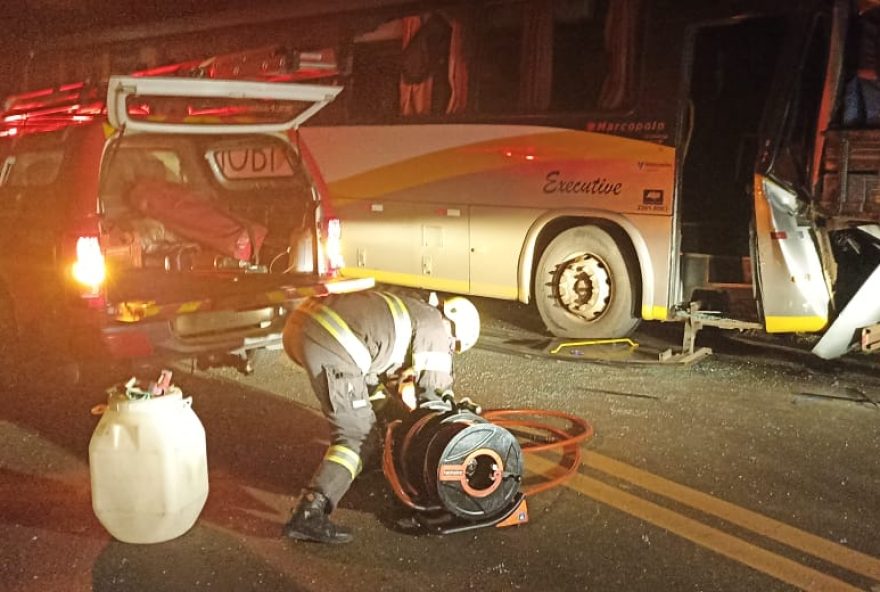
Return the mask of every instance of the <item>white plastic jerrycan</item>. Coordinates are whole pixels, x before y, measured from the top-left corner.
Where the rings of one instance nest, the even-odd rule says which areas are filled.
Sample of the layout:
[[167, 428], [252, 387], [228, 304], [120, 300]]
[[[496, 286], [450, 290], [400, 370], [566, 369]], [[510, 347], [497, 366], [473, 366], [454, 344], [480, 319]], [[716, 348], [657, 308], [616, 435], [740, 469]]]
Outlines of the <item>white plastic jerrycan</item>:
[[130, 397], [118, 392], [110, 395], [107, 406], [91, 438], [89, 449], [89, 458], [93, 509], [100, 522], [114, 538], [127, 543], [154, 543], [167, 541], [186, 533], [194, 524], [205, 504], [208, 492], [208, 477], [205, 434], [203, 426], [191, 407], [191, 397], [184, 398], [178, 388], [171, 386], [160, 396]]

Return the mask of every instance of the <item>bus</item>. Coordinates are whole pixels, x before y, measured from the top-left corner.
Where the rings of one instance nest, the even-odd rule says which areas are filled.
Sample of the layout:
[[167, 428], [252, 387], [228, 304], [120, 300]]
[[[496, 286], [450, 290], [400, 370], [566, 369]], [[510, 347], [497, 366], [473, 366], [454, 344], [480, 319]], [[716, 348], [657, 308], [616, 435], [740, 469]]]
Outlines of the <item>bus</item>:
[[[276, 61], [292, 66], [303, 80], [344, 87], [338, 98], [298, 132], [301, 155], [322, 171], [315, 184], [342, 223], [343, 274], [413, 288], [533, 303], [550, 333], [565, 338], [626, 337], [644, 320], [687, 323], [686, 342], [702, 325], [815, 336], [817, 354], [832, 358], [853, 348], [880, 349], [880, 312], [870, 296], [880, 288], [880, 174], [880, 123], [861, 111], [873, 83], [859, 74], [860, 39], [876, 28], [853, 0], [739, 0], [735, 2], [648, 0], [337, 0], [251, 6], [156, 27], [75, 34], [28, 44], [16, 76], [26, 87], [130, 72], [143, 67], [152, 75], [240, 78], [255, 67], [264, 80]], [[220, 62], [204, 55], [228, 52]]]
[[550, 333], [563, 338], [624, 337], [644, 321], [677, 321], [706, 326], [822, 336], [813, 351], [824, 358], [876, 347], [880, 309], [871, 294], [880, 289], [880, 130], [863, 121], [844, 121], [845, 103], [855, 78], [860, 12], [846, 0], [743, 0], [735, 3], [688, 0], [472, 0], [428, 3], [384, 3], [373, 11], [341, 11], [337, 16], [340, 98], [300, 132], [304, 150], [317, 164], [343, 231], [344, 274], [399, 286], [533, 303]]

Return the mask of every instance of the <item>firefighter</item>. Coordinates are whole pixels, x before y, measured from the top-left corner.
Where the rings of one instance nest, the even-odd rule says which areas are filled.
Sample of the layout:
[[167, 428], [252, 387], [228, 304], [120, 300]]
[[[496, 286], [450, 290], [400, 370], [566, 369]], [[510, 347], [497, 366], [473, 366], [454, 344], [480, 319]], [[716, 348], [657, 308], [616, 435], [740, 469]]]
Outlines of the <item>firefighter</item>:
[[307, 371], [312, 387], [331, 426], [332, 442], [284, 529], [288, 538], [326, 543], [345, 543], [352, 539], [352, 532], [331, 522], [329, 517], [362, 469], [363, 448], [376, 420], [369, 393], [391, 382], [406, 386], [409, 375], [413, 389], [400, 388], [398, 394], [409, 408], [442, 404], [441, 394], [451, 388], [453, 381], [453, 353], [466, 351], [476, 343], [480, 328], [479, 314], [470, 300], [454, 296], [441, 302], [433, 294], [430, 302], [384, 292], [373, 291], [310, 299], [292, 313], [284, 330], [283, 342], [287, 354]]

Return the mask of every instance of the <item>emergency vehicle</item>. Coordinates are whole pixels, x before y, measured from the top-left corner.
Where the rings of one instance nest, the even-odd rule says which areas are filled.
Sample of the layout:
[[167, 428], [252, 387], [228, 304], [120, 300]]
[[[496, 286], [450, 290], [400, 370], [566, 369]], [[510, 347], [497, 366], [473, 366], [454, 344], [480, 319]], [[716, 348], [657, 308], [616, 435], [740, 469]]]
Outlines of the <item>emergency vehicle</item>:
[[[180, 65], [160, 71], [112, 77], [103, 89], [80, 83], [8, 97], [0, 121], [0, 268], [0, 355], [7, 366], [32, 357], [42, 366], [55, 360], [79, 368], [93, 361], [99, 368], [114, 360], [190, 357], [213, 363], [232, 362], [249, 372], [255, 351], [280, 345], [280, 332], [288, 312], [307, 296], [354, 291], [372, 286], [372, 280], [344, 278], [339, 273], [338, 221], [329, 215], [321, 188], [314, 181], [314, 170], [298, 148], [297, 128], [340, 93], [338, 87], [287, 81], [297, 76], [267, 76], [284, 70], [284, 56], [262, 61], [261, 80], [215, 78], [229, 70], [230, 60]], [[194, 66], [200, 79], [184, 76]]]

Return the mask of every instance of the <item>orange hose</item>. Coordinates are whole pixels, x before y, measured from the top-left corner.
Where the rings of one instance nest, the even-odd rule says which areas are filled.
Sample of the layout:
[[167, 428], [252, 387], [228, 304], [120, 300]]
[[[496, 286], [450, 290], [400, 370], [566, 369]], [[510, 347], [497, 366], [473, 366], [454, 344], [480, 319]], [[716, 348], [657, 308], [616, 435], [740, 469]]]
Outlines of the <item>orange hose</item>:
[[[534, 495], [562, 484], [576, 473], [580, 464], [581, 454], [579, 444], [592, 437], [594, 433], [592, 425], [581, 418], [561, 411], [532, 409], [500, 409], [485, 411], [483, 417], [502, 427], [524, 427], [545, 432], [556, 437], [558, 439], [544, 443], [527, 442], [520, 444], [524, 453], [533, 453], [556, 449], [561, 449], [567, 453], [562, 460], [569, 459], [564, 473], [552, 479], [521, 489], [525, 495]], [[535, 420], [505, 419], [512, 416], [517, 417], [527, 416], [532, 418], [551, 417], [567, 420], [573, 427], [569, 430], [564, 430]], [[579, 428], [578, 432], [571, 432], [575, 428]]]
[[[404, 477], [408, 473], [406, 461], [410, 446], [415, 435], [419, 433], [429, 421], [436, 417], [437, 413], [429, 413], [417, 420], [410, 428], [404, 436], [400, 445], [401, 449], [400, 455]], [[401, 486], [407, 489], [410, 495], [417, 495], [417, 489], [408, 480], [400, 482]], [[394, 468], [392, 462], [392, 470]]]
[[420, 505], [414, 502], [412, 498], [405, 490], [401, 482], [394, 465], [393, 454], [393, 438], [394, 432], [398, 426], [402, 423], [400, 419], [392, 422], [387, 426], [383, 454], [383, 471], [393, 491], [400, 501], [412, 509], [423, 512], [440, 510], [440, 507], [429, 507]]

